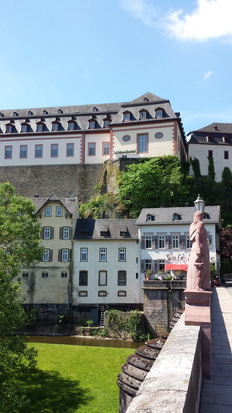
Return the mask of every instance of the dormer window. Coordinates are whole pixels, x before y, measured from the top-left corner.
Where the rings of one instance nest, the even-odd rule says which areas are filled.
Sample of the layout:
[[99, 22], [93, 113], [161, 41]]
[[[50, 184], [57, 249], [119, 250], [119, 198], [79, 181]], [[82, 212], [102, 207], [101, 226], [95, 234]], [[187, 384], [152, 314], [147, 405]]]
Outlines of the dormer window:
[[110, 237], [111, 235], [109, 229], [110, 228], [105, 228], [104, 230], [100, 231], [100, 236], [106, 237]]
[[4, 117], [4, 114], [2, 113], [0, 113], [0, 117]]
[[89, 123], [89, 129], [93, 129], [96, 128], [96, 120], [94, 116], [88, 121]]
[[17, 112], [13, 112], [13, 117], [17, 117], [18, 115], [18, 113]]
[[110, 115], [107, 115], [107, 117], [103, 119], [103, 127], [105, 128], [109, 127], [110, 121], [111, 123], [111, 119]]
[[140, 120], [145, 119], [149, 118], [148, 117], [148, 115], [147, 110], [141, 110], [140, 113]]
[[98, 108], [97, 107], [93, 107], [93, 112], [98, 112]]
[[28, 111], [28, 116], [32, 116], [33, 114], [33, 112], [32, 111]]
[[211, 219], [210, 215], [206, 212], [204, 212], [204, 219]]
[[43, 115], [47, 115], [48, 114], [47, 110], [43, 110]]
[[143, 102], [149, 102], [149, 100], [146, 96], [143, 100]]
[[75, 130], [76, 128], [76, 122], [73, 120], [69, 120], [68, 123], [68, 130]]
[[173, 221], [178, 220], [182, 220], [181, 214], [180, 216], [178, 213], [174, 213], [173, 216]]
[[22, 123], [21, 126], [21, 132], [28, 132], [29, 130], [29, 124], [25, 122], [26, 123]]
[[14, 125], [10, 123], [6, 125], [6, 133], [13, 133], [14, 131]]
[[41, 132], [44, 131], [44, 126], [45, 126], [43, 122], [41, 121], [42, 122], [37, 122], [37, 132]]
[[64, 112], [60, 109], [58, 109], [58, 114], [62, 114]]
[[155, 216], [150, 214], [148, 214], [146, 218], [146, 221], [155, 221]]
[[52, 122], [52, 131], [58, 131], [60, 127], [60, 122], [56, 120], [57, 121]]
[[127, 111], [123, 113], [123, 121], [130, 121], [131, 119], [131, 112]]
[[163, 116], [163, 109], [160, 109], [160, 108], [156, 110], [155, 113], [155, 118], [162, 118]]

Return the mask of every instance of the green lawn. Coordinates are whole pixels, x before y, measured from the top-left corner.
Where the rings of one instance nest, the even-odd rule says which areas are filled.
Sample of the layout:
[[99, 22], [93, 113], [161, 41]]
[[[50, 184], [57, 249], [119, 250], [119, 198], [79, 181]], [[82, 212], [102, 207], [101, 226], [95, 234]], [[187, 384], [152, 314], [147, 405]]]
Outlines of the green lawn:
[[135, 351], [131, 349], [81, 346], [34, 343], [30, 345], [38, 350], [38, 364], [39, 372], [24, 381], [24, 386], [26, 386], [32, 400], [30, 413], [118, 413], [119, 391], [116, 382], [119, 373], [128, 356]]

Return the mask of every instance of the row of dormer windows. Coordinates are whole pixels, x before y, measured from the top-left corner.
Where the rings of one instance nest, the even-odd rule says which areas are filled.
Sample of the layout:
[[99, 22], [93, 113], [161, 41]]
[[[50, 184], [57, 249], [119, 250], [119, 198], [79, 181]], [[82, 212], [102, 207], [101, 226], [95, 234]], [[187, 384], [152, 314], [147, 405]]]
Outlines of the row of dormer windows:
[[[139, 111], [139, 120], [144, 120], [149, 119], [150, 115], [148, 111], [149, 110], [143, 109]], [[123, 121], [128, 121], [135, 120], [133, 116], [132, 112], [128, 111], [124, 111], [123, 114]], [[155, 111], [155, 118], [162, 118], [167, 116], [165, 112], [162, 108], [157, 108]]]
[[[24, 133], [30, 132], [34, 132], [30, 125], [30, 121], [31, 120], [27, 119], [21, 123], [21, 132]], [[63, 130], [63, 126], [60, 121], [60, 118], [58, 118], [52, 122], [51, 131], [58, 131]], [[12, 120], [4, 126], [6, 126], [5, 133], [16, 133], [18, 132], [14, 123], [14, 120]], [[39, 120], [41, 121], [36, 122], [36, 132], [48, 131], [46, 124], [44, 119]], [[89, 124], [88, 129], [94, 129], [100, 127], [100, 126], [95, 115], [93, 115], [88, 121]], [[72, 116], [72, 119], [68, 121], [68, 130], [74, 130], [79, 128], [76, 120]], [[132, 112], [126, 110], [123, 114], [123, 121], [129, 121], [134, 120]], [[145, 120], [149, 118], [149, 112], [144, 109], [140, 111], [139, 120]], [[155, 118], [163, 118], [165, 115], [164, 109], [155, 109]], [[108, 128], [111, 122], [111, 118], [109, 114], [104, 120], [103, 118], [103, 123], [102, 128]], [[0, 114], [0, 116], [4, 114]]]
[[[15, 125], [14, 126], [14, 121], [12, 121], [5, 125], [5, 133], [17, 133], [18, 131]], [[29, 122], [30, 121], [26, 121], [22, 123], [21, 124], [21, 132], [23, 133], [34, 132]], [[36, 123], [36, 132], [40, 132], [49, 131], [46, 125], [45, 121], [40, 121]], [[63, 126], [59, 120], [56, 120], [52, 122], [51, 131], [58, 131], [63, 130]], [[67, 130], [74, 130], [79, 129], [78, 123], [77, 122], [73, 120], [69, 120], [68, 122], [68, 126]], [[94, 118], [92, 118], [88, 121], [89, 123], [88, 129], [94, 129], [98, 127], [99, 125], [98, 121]], [[111, 121], [110, 117], [105, 119], [103, 119], [103, 128], [108, 128]]]

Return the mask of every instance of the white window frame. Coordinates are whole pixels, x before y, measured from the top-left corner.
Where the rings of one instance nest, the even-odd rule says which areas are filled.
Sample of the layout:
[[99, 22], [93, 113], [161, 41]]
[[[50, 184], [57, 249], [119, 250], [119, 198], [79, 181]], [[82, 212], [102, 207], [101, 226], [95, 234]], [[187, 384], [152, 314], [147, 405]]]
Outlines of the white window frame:
[[47, 217], [51, 217], [52, 215], [52, 207], [50, 206], [46, 206], [45, 209], [45, 216]]
[[165, 243], [166, 239], [165, 235], [158, 235], [158, 245], [159, 249], [164, 249], [165, 247]]
[[179, 249], [179, 235], [172, 235], [172, 248], [175, 249]]
[[50, 260], [50, 249], [45, 249], [43, 250], [43, 254], [42, 261], [45, 262], [49, 262]]
[[69, 260], [69, 249], [61, 249], [61, 262], [68, 262]]
[[152, 247], [152, 235], [148, 234], [145, 234], [145, 248], [147, 249], [151, 249]]
[[152, 269], [152, 260], [148, 259], [146, 260], [145, 261], [145, 269], [147, 270]]
[[125, 262], [126, 260], [126, 248], [122, 247], [121, 246], [118, 250], [118, 261], [121, 262]]
[[71, 239], [70, 238], [70, 227], [63, 227], [62, 234], [62, 239], [67, 240]]
[[48, 240], [52, 239], [51, 238], [51, 227], [49, 226], [45, 227], [43, 229], [43, 239]]
[[51, 144], [51, 148], [50, 157], [52, 158], [56, 158], [58, 157], [59, 149], [59, 145], [57, 144]]
[[74, 143], [67, 143], [66, 148], [66, 156], [69, 157], [73, 157], [74, 155]]
[[99, 251], [99, 261], [102, 262], [107, 262], [107, 248], [100, 248]]
[[80, 261], [83, 262], [88, 262], [88, 248], [83, 247], [81, 248], [80, 249]]
[[63, 215], [63, 207], [61, 206], [56, 206], [56, 217], [62, 217]]

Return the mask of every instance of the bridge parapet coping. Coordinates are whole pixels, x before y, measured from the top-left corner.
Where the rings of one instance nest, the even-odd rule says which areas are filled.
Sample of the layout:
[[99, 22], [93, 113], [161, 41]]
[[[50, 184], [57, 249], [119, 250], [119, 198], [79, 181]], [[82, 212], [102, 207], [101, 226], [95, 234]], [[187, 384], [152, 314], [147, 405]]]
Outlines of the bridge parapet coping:
[[199, 326], [186, 326], [184, 322], [184, 313], [171, 332], [163, 348], [141, 386], [137, 394], [127, 410], [127, 413], [161, 413], [197, 413], [199, 406], [202, 378], [201, 345], [200, 341], [201, 335]]

